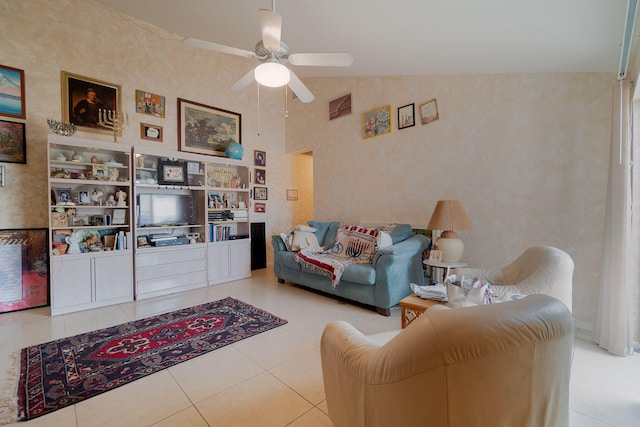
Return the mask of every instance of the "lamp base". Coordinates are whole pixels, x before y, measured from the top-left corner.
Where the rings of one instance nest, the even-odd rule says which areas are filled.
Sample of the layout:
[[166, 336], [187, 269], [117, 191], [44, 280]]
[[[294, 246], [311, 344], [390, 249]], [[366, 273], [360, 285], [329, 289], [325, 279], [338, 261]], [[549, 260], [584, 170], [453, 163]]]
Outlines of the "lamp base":
[[437, 241], [438, 249], [442, 251], [442, 262], [448, 263], [459, 262], [462, 256], [464, 250], [464, 246], [463, 241], [456, 237], [440, 237]]

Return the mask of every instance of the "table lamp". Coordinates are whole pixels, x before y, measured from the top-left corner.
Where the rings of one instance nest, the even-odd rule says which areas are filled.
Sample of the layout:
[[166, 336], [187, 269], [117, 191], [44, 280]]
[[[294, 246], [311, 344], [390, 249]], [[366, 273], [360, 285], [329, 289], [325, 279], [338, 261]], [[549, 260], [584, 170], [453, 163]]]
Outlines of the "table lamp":
[[438, 250], [442, 251], [442, 262], [452, 263], [459, 262], [462, 256], [464, 248], [463, 242], [457, 237], [456, 230], [472, 230], [473, 226], [463, 206], [459, 200], [440, 200], [437, 203], [427, 227], [430, 230], [443, 230], [436, 243]]

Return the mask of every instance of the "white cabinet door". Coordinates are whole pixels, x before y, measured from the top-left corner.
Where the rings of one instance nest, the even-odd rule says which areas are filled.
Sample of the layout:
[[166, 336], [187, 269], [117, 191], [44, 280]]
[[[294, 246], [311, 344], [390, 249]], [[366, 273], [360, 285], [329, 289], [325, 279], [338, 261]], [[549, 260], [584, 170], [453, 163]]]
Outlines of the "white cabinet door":
[[97, 258], [94, 261], [95, 297], [96, 302], [105, 301], [114, 299], [133, 298], [133, 264], [131, 255], [122, 255], [120, 256], [113, 256]]
[[242, 278], [251, 276], [251, 248], [249, 239], [244, 239], [242, 240], [238, 240], [231, 242], [229, 246], [230, 268], [230, 275], [232, 279]]
[[227, 242], [220, 242], [209, 247], [207, 260], [208, 264], [208, 280], [210, 284], [215, 283], [222, 283], [229, 277], [229, 251]]
[[92, 282], [91, 259], [87, 257], [83, 259], [72, 259], [68, 256], [64, 256], [59, 259], [52, 259], [51, 264], [51, 305], [53, 314], [60, 310], [68, 313], [68, 308], [92, 303]]

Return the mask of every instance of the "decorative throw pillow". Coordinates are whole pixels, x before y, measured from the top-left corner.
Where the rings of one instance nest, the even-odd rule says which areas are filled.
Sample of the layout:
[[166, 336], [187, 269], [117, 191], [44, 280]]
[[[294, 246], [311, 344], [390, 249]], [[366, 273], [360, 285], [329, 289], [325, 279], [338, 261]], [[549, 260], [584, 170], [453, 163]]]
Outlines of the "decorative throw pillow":
[[313, 227], [305, 225], [297, 225], [293, 227], [293, 231], [298, 231], [314, 233], [318, 230], [317, 229]]
[[389, 247], [393, 245], [393, 241], [390, 235], [390, 234], [387, 233], [383, 231], [379, 230], [379, 233], [376, 244], [377, 244], [377, 249], [380, 250]]
[[317, 238], [313, 232], [303, 231], [293, 231], [293, 239], [291, 245], [291, 251], [298, 251], [306, 248], [318, 251], [322, 249], [318, 243]]
[[282, 240], [283, 241], [287, 251], [292, 251], [293, 235], [293, 233], [281, 233], [280, 236]]
[[379, 230], [375, 228], [368, 228], [355, 225], [343, 225], [338, 230], [336, 243], [331, 250], [331, 252], [345, 256], [354, 260], [359, 263], [370, 263], [375, 253], [377, 238], [379, 234]]

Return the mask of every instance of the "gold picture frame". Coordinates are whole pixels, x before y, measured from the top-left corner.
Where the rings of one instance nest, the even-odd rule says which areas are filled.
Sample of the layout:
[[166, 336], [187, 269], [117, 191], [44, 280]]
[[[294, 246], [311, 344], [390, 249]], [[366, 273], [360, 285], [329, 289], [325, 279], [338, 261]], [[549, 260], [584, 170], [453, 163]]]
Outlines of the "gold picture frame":
[[163, 127], [156, 125], [144, 123], [140, 123], [140, 139], [150, 140], [158, 142], [163, 142]]
[[225, 150], [230, 143], [235, 142], [241, 144], [241, 114], [209, 106], [184, 99], [178, 97], [178, 145], [180, 151], [226, 157]]
[[420, 105], [420, 112], [421, 124], [424, 125], [428, 124], [439, 119], [439, 115], [436, 98], [434, 98]]
[[363, 113], [362, 118], [362, 130], [363, 138], [367, 139], [388, 134], [392, 132], [392, 122], [391, 105], [386, 105]]
[[[105, 126], [99, 119], [99, 109], [122, 113], [121, 98], [121, 89], [119, 85], [63, 71], [61, 71], [62, 99], [62, 121], [75, 124], [79, 130], [113, 135], [113, 129]], [[118, 136], [122, 134], [120, 129]]]

